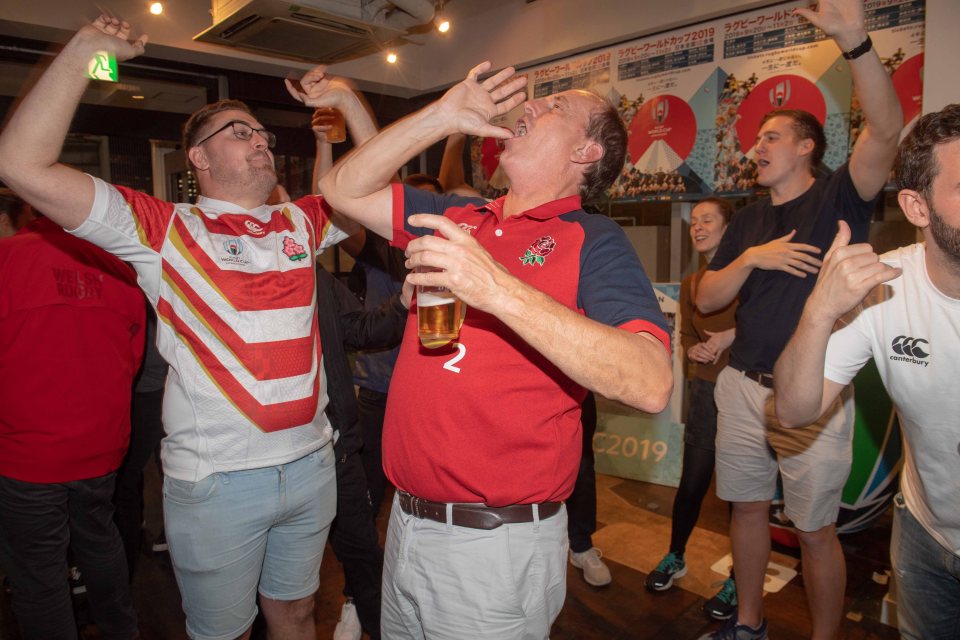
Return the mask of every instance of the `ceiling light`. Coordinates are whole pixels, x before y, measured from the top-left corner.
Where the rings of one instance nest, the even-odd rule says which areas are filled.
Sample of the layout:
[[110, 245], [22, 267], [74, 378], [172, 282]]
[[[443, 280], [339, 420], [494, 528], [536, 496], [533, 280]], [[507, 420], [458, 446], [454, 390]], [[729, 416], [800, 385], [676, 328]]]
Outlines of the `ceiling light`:
[[386, 57], [387, 62], [391, 64], [395, 64], [398, 60], [398, 56], [393, 52], [389, 52]]
[[150, 12], [154, 15], [160, 15], [163, 11], [163, 6], [161, 2], [152, 2], [149, 8]]
[[146, 96], [137, 94], [138, 95], [131, 95], [131, 98], [135, 100], [144, 100]]
[[437, 29], [440, 33], [447, 33], [450, 28], [450, 23], [447, 19], [442, 16], [437, 16], [434, 21]]

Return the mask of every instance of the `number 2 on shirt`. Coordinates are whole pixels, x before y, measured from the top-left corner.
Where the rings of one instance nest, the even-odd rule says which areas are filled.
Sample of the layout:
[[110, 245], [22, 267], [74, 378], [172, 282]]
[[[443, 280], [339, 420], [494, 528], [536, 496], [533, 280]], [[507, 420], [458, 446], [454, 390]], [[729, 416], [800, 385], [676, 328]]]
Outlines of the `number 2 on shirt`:
[[461, 343], [457, 342], [455, 344], [457, 348], [457, 353], [449, 360], [443, 364], [443, 368], [454, 373], [461, 373], [461, 368], [455, 365], [466, 356], [466, 347]]

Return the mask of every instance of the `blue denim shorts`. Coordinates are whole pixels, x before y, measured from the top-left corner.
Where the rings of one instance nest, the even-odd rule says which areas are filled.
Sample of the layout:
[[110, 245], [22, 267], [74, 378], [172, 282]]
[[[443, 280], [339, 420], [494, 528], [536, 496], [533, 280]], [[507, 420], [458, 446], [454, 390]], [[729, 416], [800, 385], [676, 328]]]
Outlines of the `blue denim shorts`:
[[319, 450], [288, 464], [257, 469], [215, 473], [197, 482], [179, 480], [168, 476], [164, 478], [164, 514], [166, 534], [173, 566], [182, 597], [188, 635], [195, 640], [231, 640], [242, 634], [253, 622], [257, 614], [256, 592], [270, 599], [286, 601], [304, 598], [318, 590], [320, 564], [329, 529], [336, 512], [336, 488], [333, 446], [329, 444]]

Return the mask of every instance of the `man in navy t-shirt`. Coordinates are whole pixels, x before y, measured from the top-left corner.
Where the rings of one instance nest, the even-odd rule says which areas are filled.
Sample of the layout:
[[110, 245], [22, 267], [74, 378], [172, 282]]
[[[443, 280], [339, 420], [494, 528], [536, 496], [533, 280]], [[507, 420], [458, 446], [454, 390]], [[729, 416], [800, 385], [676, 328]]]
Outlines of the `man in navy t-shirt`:
[[862, 0], [833, 0], [820, 3], [818, 10], [795, 10], [834, 39], [849, 64], [856, 94], [860, 97], [866, 124], [847, 163], [823, 179], [813, 176], [826, 148], [821, 123], [805, 111], [773, 111], [764, 119], [754, 147], [759, 184], [770, 189], [770, 196], [745, 207], [733, 220], [698, 289], [697, 306], [705, 313], [724, 307], [738, 295], [737, 330], [728, 367], [719, 375], [715, 393], [718, 410], [717, 477], [718, 496], [733, 503], [731, 533], [739, 610], [724, 629], [704, 637], [758, 639], [767, 638], [762, 603], [763, 581], [770, 548], [768, 520], [778, 469], [782, 475], [786, 512], [799, 534], [814, 640], [834, 638], [841, 620], [846, 569], [835, 528], [841, 493], [850, 468], [853, 415], [852, 398], [845, 394], [816, 424], [790, 431], [777, 424], [773, 410], [773, 365], [796, 326], [805, 301], [815, 283], [822, 253], [829, 247], [840, 219], [848, 221], [857, 239], [865, 240], [875, 201], [891, 170], [903, 117], [891, 82], [867, 34]]

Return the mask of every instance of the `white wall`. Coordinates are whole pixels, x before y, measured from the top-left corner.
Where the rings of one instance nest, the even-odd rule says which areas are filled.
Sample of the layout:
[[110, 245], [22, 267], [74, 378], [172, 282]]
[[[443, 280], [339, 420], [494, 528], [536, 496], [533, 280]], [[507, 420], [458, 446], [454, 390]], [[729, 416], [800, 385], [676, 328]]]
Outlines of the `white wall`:
[[957, 34], [960, 30], [960, 2], [956, 0], [926, 0], [926, 21], [924, 67], [923, 113], [927, 113], [940, 110], [947, 104], [960, 102], [960, 73], [957, 69], [957, 60], [960, 60], [960, 39]]

